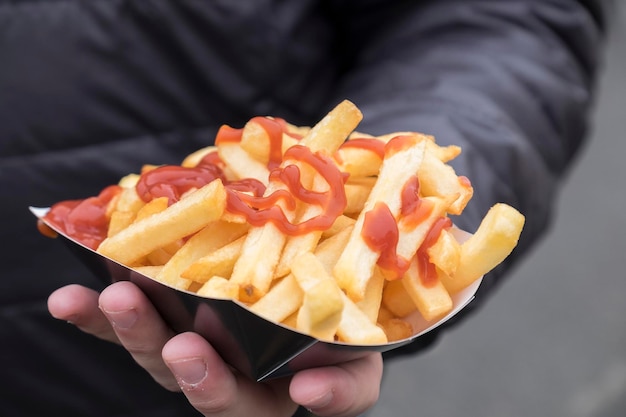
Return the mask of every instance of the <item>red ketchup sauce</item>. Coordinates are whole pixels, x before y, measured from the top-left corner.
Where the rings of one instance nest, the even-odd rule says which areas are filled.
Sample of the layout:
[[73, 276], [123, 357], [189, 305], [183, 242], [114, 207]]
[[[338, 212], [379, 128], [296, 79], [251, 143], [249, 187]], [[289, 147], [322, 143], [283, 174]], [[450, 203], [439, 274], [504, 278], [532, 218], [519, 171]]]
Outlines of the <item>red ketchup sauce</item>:
[[437, 240], [444, 229], [449, 229], [452, 225], [451, 219], [447, 217], [441, 217], [435, 221], [435, 222], [429, 231], [424, 241], [416, 253], [417, 264], [420, 280], [425, 287], [431, 287], [438, 281], [437, 271], [435, 265], [430, 262], [427, 251]]
[[64, 201], [54, 204], [46, 215], [45, 220], [53, 226], [88, 247], [95, 250], [103, 239], [106, 237], [108, 228], [108, 219], [106, 214], [109, 203], [121, 192], [121, 187], [113, 185], [103, 189], [98, 196], [88, 198], [81, 200], [72, 200]]
[[397, 254], [396, 249], [399, 238], [399, 230], [395, 219], [388, 206], [382, 202], [377, 202], [373, 209], [365, 213], [364, 222], [361, 235], [368, 246], [374, 251], [380, 254], [377, 265], [386, 272], [385, 276], [389, 279], [400, 279], [409, 267], [409, 260], [402, 257]]
[[385, 152], [385, 142], [374, 138], [355, 138], [344, 142], [341, 146], [341, 148], [358, 148], [368, 150], [374, 153], [382, 159], [384, 158]]
[[[281, 168], [276, 168], [270, 172], [270, 181], [283, 184], [287, 189], [280, 189], [267, 196], [259, 196], [235, 195], [228, 191], [228, 199], [227, 210], [232, 213], [244, 215], [249, 223], [255, 226], [261, 226], [269, 222], [273, 223], [282, 232], [289, 235], [297, 235], [316, 230], [324, 230], [330, 227], [338, 216], [342, 214], [347, 204], [347, 200], [344, 188], [344, 176], [330, 159], [320, 154], [312, 153], [309, 148], [295, 144], [285, 152], [284, 159], [298, 161], [308, 165], [318, 172], [329, 185], [329, 190], [324, 192], [317, 192], [304, 188], [300, 181], [300, 169], [295, 165], [287, 165]], [[291, 223], [277, 203], [282, 199], [287, 209], [292, 210], [296, 208], [296, 199], [308, 204], [317, 205], [322, 209], [322, 213], [300, 223]]]

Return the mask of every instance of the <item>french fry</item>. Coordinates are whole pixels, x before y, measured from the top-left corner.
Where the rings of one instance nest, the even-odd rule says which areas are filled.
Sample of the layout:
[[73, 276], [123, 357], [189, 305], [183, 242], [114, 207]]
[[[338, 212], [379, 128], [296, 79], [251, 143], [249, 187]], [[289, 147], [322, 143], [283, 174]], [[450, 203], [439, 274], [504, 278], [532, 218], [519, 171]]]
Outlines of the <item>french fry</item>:
[[344, 213], [351, 215], [357, 214], [358, 215], [363, 209], [375, 182], [375, 178], [368, 178], [363, 181], [355, 182], [356, 181], [348, 182], [345, 186], [345, 190], [348, 203], [344, 211]]
[[136, 213], [131, 211], [122, 211], [116, 210], [111, 213], [109, 221], [107, 236], [110, 237], [116, 234], [120, 231], [128, 227], [135, 220]]
[[205, 156], [212, 152], [217, 152], [217, 146], [212, 145], [197, 150], [194, 152], [186, 156], [180, 165], [183, 167], [191, 168], [196, 167]]
[[375, 324], [378, 319], [378, 314], [381, 306], [383, 290], [384, 289], [385, 279], [381, 271], [377, 268], [375, 268], [373, 276], [369, 281], [365, 293], [364, 298], [357, 303], [357, 307], [369, 318], [371, 322]]
[[214, 276], [203, 284], [196, 292], [200, 296], [218, 299], [231, 299], [236, 300], [239, 293], [239, 287], [224, 277]]
[[183, 246], [177, 251], [165, 265], [157, 277], [158, 280], [176, 288], [187, 289], [192, 282], [181, 275], [192, 265], [192, 264], [205, 255], [221, 248], [244, 235], [248, 228], [246, 225], [224, 222], [219, 220], [208, 224], [201, 230], [197, 232], [187, 240]]
[[386, 335], [389, 342], [393, 342], [406, 339], [413, 335], [413, 326], [408, 322], [399, 318], [391, 318], [380, 323], [380, 326], [384, 331]]
[[210, 183], [163, 211], [133, 224], [111, 237], [105, 239], [99, 246], [97, 251], [102, 254], [123, 264], [130, 264], [154, 250], [196, 232], [221, 216], [225, 208], [226, 200], [226, 194], [223, 184], [217, 180]]
[[442, 275], [441, 280], [450, 293], [455, 293], [464, 288], [491, 270], [500, 263], [510, 254], [517, 244], [525, 221], [524, 216], [511, 206], [502, 203], [498, 203], [491, 207], [483, 219], [476, 232], [466, 241], [461, 246], [460, 261], [455, 273], [451, 276]]
[[[457, 176], [453, 168], [442, 161], [431, 152], [426, 151], [423, 162], [419, 172], [420, 187], [421, 191], [424, 196], [436, 196], [444, 198], [451, 196], [455, 196], [454, 200], [450, 205], [447, 210], [450, 214], [456, 215], [461, 214], [467, 204], [473, 196], [473, 187], [467, 178]], [[431, 150], [431, 147], [426, 148]]]
[[[285, 133], [282, 132], [282, 127], [278, 122], [274, 122], [272, 118], [267, 117], [265, 118], [254, 118], [247, 122], [243, 128], [240, 146], [250, 155], [264, 165], [268, 165], [271, 161], [273, 146], [280, 146], [280, 153], [284, 154], [285, 150], [298, 143], [298, 140]], [[272, 144], [272, 136], [280, 138], [280, 143]], [[271, 135], [266, 129], [268, 126], [274, 130]], [[261, 124], [262, 119], [267, 119], [265, 123]], [[292, 125], [291, 129], [296, 129]]]
[[162, 268], [161, 264], [156, 266], [155, 265], [151, 265], [149, 266], [141, 266], [133, 267], [132, 269], [141, 274], [155, 279]]
[[426, 321], [431, 321], [440, 318], [453, 309], [453, 302], [447, 290], [437, 277], [427, 279], [420, 274], [421, 269], [417, 266], [417, 257], [414, 257], [411, 265], [401, 280], [403, 286], [409, 296]]
[[285, 321], [289, 316], [293, 315], [294, 322], [292, 327], [296, 327], [295, 323], [298, 310], [302, 303], [304, 293], [292, 273], [285, 277], [285, 278], [278, 280], [266, 294], [256, 302], [249, 307], [252, 312], [271, 321], [279, 323]]
[[266, 185], [268, 184], [269, 171], [266, 165], [256, 160], [250, 155], [237, 143], [226, 142], [219, 145], [218, 148], [218, 154], [221, 160], [228, 165], [233, 174], [239, 179], [248, 178], [252, 178]]
[[232, 273], [236, 260], [239, 259], [245, 238], [245, 235], [242, 236], [216, 250], [205, 255], [190, 265], [186, 270], [182, 272], [181, 276], [186, 279], [198, 282], [206, 282], [210, 277], [217, 276], [230, 277]]
[[168, 197], [160, 197], [152, 200], [144, 205], [138, 210], [136, 215], [134, 221], [139, 221], [152, 215], [164, 211], [168, 206]]
[[363, 116], [360, 110], [350, 101], [344, 100], [333, 109], [319, 122], [314, 126], [300, 142], [301, 145], [306, 146], [314, 152], [323, 151], [330, 155], [334, 154], [345, 140], [361, 121]]
[[334, 268], [333, 272], [341, 287], [354, 302], [363, 299], [368, 281], [371, 277], [379, 256], [378, 252], [369, 247], [362, 237], [366, 214], [373, 209], [377, 203], [382, 202], [386, 204], [393, 215], [398, 215], [401, 207], [401, 189], [387, 186], [390, 184], [400, 184], [400, 188], [406, 184], [410, 177], [415, 175], [418, 171], [423, 159], [425, 144], [407, 136], [404, 142], [409, 142], [414, 146], [409, 146], [405, 143], [401, 143], [400, 149], [392, 153], [384, 159], [377, 182], [372, 190], [364, 207], [358, 218], [349, 241], [345, 249]]
[[341, 320], [344, 305], [343, 294], [332, 276], [328, 274], [324, 266], [312, 252], [306, 252], [294, 259], [291, 269], [293, 274], [304, 293], [304, 298], [297, 317], [297, 329], [321, 340], [333, 340]]
[[337, 331], [338, 340], [347, 343], [361, 345], [373, 345], [384, 344], [388, 342], [387, 336], [382, 328], [372, 323], [369, 317], [359, 309], [357, 305], [352, 300], [342, 293], [344, 301], [344, 307], [342, 316]]
[[448, 230], [443, 229], [434, 244], [428, 247], [426, 251], [430, 261], [433, 264], [444, 273], [448, 275], [453, 275], [460, 262], [460, 244]]
[[387, 311], [391, 313], [392, 317], [406, 317], [417, 309], [415, 304], [402, 283], [402, 280], [388, 281], [384, 289], [382, 297], [382, 303]]

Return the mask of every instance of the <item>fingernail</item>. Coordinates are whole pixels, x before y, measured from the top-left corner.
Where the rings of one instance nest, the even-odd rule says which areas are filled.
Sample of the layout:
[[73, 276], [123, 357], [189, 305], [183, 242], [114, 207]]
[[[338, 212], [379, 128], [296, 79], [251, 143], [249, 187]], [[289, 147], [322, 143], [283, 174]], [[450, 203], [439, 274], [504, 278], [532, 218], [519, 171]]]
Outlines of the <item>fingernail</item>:
[[135, 309], [131, 309], [119, 311], [107, 311], [103, 309], [103, 311], [115, 327], [123, 329], [128, 329], [137, 321], [138, 315]]
[[192, 358], [171, 362], [169, 362], [168, 365], [179, 382], [180, 383], [188, 385], [197, 385], [205, 379], [207, 375], [207, 364], [200, 358]]
[[329, 405], [333, 398], [333, 392], [329, 391], [320, 396], [315, 398], [311, 401], [306, 403], [306, 408], [313, 410], [322, 408], [328, 405]]

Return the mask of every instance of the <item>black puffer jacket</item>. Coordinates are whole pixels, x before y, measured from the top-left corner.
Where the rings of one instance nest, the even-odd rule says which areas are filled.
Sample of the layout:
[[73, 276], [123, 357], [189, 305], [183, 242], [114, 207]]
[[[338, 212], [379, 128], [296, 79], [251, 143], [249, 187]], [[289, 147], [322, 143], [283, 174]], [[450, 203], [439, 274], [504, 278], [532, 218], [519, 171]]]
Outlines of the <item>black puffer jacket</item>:
[[[240, 126], [254, 115], [276, 115], [298, 124], [312, 124], [342, 98], [352, 99], [366, 115], [359, 130], [378, 133], [412, 129], [436, 135], [438, 142], [462, 145], [464, 154], [455, 161], [456, 170], [474, 180], [475, 195], [458, 225], [473, 231], [489, 206], [500, 200], [515, 206], [528, 217], [519, 248], [507, 267], [547, 229], [557, 186], [585, 136], [602, 35], [600, 1], [548, 0], [331, 1], [213, 0], [0, 0], [0, 188], [2, 195], [0, 310], [0, 359], [3, 365], [0, 416], [169, 416], [196, 415], [182, 396], [162, 390], [121, 348], [100, 341], [48, 316], [45, 298], [62, 284], [79, 283], [96, 288], [100, 285], [60, 244], [40, 236], [27, 206], [47, 206], [59, 200], [89, 196], [145, 163], [179, 163], [184, 155], [209, 143], [220, 123]], [[484, 300], [501, 274], [493, 273], [485, 280], [477, 301]]]

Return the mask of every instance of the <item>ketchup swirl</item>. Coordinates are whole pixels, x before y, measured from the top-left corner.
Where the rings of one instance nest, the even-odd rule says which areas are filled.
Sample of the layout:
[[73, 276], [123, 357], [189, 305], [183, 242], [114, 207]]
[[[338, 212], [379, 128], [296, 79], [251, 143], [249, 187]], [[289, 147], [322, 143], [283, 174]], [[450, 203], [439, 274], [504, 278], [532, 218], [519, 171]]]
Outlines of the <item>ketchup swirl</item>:
[[[270, 181], [283, 184], [287, 189], [281, 188], [268, 195], [263, 197], [240, 195], [233, 195], [233, 191], [227, 186], [228, 197], [227, 208], [229, 212], [245, 216], [248, 222], [255, 226], [261, 226], [269, 222], [273, 223], [282, 232], [289, 235], [297, 235], [316, 230], [324, 230], [330, 227], [343, 212], [347, 204], [347, 200], [344, 188], [344, 176], [329, 158], [317, 153], [312, 153], [309, 148], [299, 145], [294, 145], [286, 151], [284, 156], [285, 160], [296, 161], [307, 164], [319, 173], [329, 185], [328, 191], [320, 192], [309, 190], [302, 186], [300, 179], [300, 171], [296, 164], [285, 165], [281, 168], [276, 168], [270, 172]], [[281, 200], [284, 202], [288, 210], [293, 210], [296, 206], [296, 200], [320, 206], [322, 213], [299, 223], [292, 223], [276, 203]]]
[[210, 164], [206, 164], [191, 168], [167, 165], [155, 168], [142, 174], [136, 185], [136, 190], [139, 196], [143, 201], [148, 202], [156, 198], [163, 197], [167, 197], [170, 205], [179, 200], [185, 192], [202, 187], [216, 179], [224, 180], [225, 178], [222, 171], [218, 166]]

